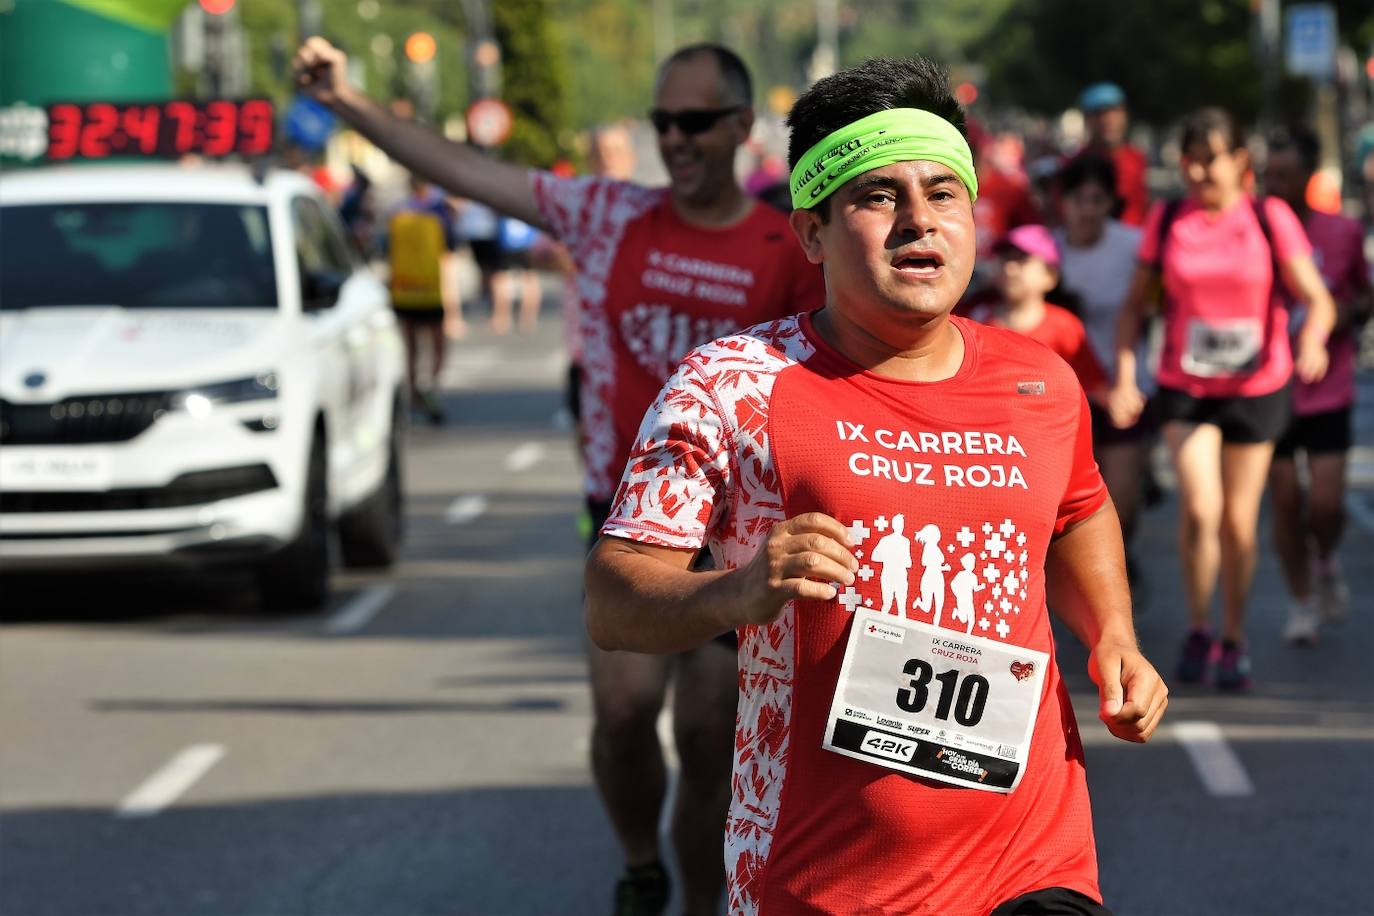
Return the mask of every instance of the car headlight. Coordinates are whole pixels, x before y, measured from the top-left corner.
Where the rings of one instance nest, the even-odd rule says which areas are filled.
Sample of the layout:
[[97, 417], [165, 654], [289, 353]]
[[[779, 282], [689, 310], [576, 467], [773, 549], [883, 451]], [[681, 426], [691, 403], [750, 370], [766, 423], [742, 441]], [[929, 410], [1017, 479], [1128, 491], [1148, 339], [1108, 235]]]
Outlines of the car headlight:
[[172, 409], [185, 409], [194, 416], [206, 416], [216, 404], [225, 404], [274, 399], [278, 397], [279, 385], [277, 374], [266, 372], [255, 376], [226, 382], [200, 386], [173, 395], [171, 403]]

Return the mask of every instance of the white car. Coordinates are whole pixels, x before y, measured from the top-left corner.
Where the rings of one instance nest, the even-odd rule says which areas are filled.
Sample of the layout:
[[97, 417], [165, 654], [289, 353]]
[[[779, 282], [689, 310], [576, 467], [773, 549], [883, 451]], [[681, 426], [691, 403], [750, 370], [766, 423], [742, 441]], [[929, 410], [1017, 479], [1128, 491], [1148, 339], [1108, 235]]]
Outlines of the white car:
[[326, 600], [333, 532], [347, 565], [387, 566], [395, 559], [401, 532], [401, 440], [405, 419], [405, 355], [385, 287], [354, 253], [336, 216], [313, 183], [293, 171], [250, 172], [246, 167], [159, 165], [50, 167], [0, 176], [0, 571], [225, 561], [253, 567], [266, 606], [310, 608]]

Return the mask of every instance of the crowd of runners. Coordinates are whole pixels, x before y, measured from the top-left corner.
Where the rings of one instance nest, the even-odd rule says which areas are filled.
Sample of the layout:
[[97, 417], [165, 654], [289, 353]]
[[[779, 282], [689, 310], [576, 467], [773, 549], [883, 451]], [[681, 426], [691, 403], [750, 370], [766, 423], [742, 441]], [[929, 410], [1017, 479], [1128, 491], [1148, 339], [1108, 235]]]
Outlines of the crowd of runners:
[[592, 772], [625, 858], [612, 906], [624, 916], [665, 912], [671, 885], [657, 826], [667, 797], [664, 755], [655, 727], [671, 681], [680, 779], [670, 830], [682, 913], [741, 913], [1103, 914], [1080, 738], [1052, 645], [1051, 610], [1087, 648], [1104, 728], [1125, 741], [1146, 742], [1164, 716], [1169, 689], [1135, 642], [1131, 600], [1146, 590], [1130, 551], [1141, 506], [1156, 498], [1149, 457], [1162, 441], [1177, 481], [1181, 591], [1152, 588], [1158, 607], [1179, 607], [1179, 658], [1157, 661], [1168, 680], [1242, 691], [1251, 680], [1244, 612], [1259, 549], [1259, 500], [1268, 486], [1292, 608], [1283, 637], [1306, 646], [1351, 603], [1337, 560], [1359, 328], [1371, 305], [1360, 223], [1310, 207], [1306, 192], [1321, 152], [1302, 131], [1268, 139], [1266, 160], [1252, 161], [1246, 135], [1226, 112], [1208, 107], [1182, 119], [1179, 198], [1150, 201], [1145, 155], [1127, 142], [1126, 96], [1112, 83], [1087, 87], [1078, 103], [1088, 131], [1082, 147], [1025, 169], [1015, 139], [972, 125], [931, 61], [877, 59], [818, 81], [795, 102], [783, 186], [746, 194], [734, 164], [753, 127], [753, 85], [740, 57], [717, 44], [684, 47], [661, 64], [649, 114], [669, 184], [649, 189], [612, 174], [568, 177], [506, 164], [388, 111], [349, 84], [344, 53], [313, 38], [296, 55], [298, 84], [419, 178], [547, 234], [565, 247], [578, 308], [576, 385], [591, 537], [585, 587], [593, 709]]

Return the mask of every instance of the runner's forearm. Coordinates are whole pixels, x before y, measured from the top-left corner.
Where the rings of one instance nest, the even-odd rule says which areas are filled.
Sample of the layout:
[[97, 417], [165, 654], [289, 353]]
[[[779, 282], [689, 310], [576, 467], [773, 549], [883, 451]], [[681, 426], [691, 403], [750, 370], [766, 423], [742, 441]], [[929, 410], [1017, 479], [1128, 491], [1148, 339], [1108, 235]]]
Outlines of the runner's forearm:
[[1135, 639], [1119, 519], [1109, 500], [1092, 516], [1072, 528], [1051, 543], [1046, 558], [1046, 593], [1050, 608], [1090, 649], [1105, 641], [1136, 647]]
[[331, 108], [344, 120], [401, 165], [458, 196], [478, 201], [503, 213], [547, 231], [530, 187], [528, 170], [487, 156], [470, 147], [447, 139], [428, 126], [397, 117], [359, 91], [348, 90], [341, 92]]
[[587, 630], [593, 641], [603, 649], [665, 654], [692, 649], [733, 628], [729, 607], [731, 603], [730, 572], [694, 572], [639, 552], [615, 538], [602, 538], [588, 559], [585, 577]]

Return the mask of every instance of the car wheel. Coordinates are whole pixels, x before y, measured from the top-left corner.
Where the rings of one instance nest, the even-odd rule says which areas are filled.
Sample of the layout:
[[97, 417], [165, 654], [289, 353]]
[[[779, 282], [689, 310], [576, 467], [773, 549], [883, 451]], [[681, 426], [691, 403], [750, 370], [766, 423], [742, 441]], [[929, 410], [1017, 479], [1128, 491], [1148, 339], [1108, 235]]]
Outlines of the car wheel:
[[384, 568], [392, 566], [398, 557], [403, 534], [403, 498], [401, 442], [405, 414], [398, 405], [393, 414], [389, 438], [387, 468], [381, 484], [369, 497], [342, 517], [339, 528], [341, 552], [344, 565], [353, 568]]
[[327, 457], [323, 436], [317, 433], [310, 450], [303, 499], [302, 523], [297, 536], [286, 546], [261, 563], [256, 570], [260, 599], [265, 608], [275, 610], [309, 610], [322, 606], [328, 597], [329, 555], [330, 528], [327, 509]]

